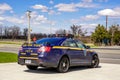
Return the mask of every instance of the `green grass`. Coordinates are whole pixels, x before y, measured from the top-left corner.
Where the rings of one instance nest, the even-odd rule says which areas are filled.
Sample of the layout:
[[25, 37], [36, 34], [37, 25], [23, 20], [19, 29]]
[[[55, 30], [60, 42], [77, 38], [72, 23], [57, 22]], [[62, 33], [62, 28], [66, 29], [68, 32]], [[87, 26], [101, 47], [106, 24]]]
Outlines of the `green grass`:
[[0, 63], [4, 63], [17, 62], [17, 54], [8, 52], [0, 52]]

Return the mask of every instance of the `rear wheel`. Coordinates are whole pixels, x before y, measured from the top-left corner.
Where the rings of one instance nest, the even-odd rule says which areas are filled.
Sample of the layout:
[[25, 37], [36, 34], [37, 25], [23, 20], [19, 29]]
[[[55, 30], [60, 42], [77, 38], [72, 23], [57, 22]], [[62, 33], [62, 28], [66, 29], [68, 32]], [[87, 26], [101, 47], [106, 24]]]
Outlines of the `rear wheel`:
[[36, 70], [38, 67], [39, 66], [27, 65], [25, 66], [30, 70]]
[[94, 55], [92, 59], [91, 66], [89, 67], [94, 68], [98, 67], [99, 63], [99, 59], [97, 55]]
[[69, 67], [69, 59], [67, 57], [63, 57], [60, 61], [58, 66], [57, 69], [59, 72], [64, 73], [68, 71]]

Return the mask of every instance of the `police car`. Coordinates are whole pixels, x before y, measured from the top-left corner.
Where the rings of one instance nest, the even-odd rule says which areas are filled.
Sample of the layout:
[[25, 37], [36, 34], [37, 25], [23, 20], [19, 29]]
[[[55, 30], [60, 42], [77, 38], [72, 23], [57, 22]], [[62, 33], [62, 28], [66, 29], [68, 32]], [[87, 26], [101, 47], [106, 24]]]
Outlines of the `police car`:
[[37, 68], [41, 66], [42, 67], [51, 67], [56, 68], [59, 72], [63, 73], [68, 71], [69, 67], [74, 66], [88, 66], [92, 68], [94, 68], [98, 67], [99, 63], [99, 58], [97, 53], [91, 50], [89, 46], [87, 46], [84, 44], [79, 40], [70, 38], [57, 37], [53, 37], [51, 38], [44, 38], [36, 41], [30, 44], [26, 43], [22, 45], [21, 49], [19, 50], [18, 59], [18, 64], [22, 65], [26, 65], [28, 69], [32, 70], [36, 70]]

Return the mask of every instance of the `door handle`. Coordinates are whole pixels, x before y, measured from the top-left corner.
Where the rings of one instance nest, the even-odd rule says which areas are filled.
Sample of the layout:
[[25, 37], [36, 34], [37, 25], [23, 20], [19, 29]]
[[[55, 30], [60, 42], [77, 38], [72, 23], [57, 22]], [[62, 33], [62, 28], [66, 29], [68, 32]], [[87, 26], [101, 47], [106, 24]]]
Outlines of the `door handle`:
[[69, 50], [70, 50], [70, 48], [66, 49]]

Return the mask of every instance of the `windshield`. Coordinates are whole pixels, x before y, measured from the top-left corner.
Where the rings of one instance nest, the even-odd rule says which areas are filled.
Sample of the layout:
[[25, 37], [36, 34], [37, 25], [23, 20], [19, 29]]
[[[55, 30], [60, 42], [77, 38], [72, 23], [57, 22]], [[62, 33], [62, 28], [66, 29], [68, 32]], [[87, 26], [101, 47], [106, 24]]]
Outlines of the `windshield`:
[[44, 39], [37, 40], [36, 43], [37, 44], [50, 45], [54, 46], [55, 45], [59, 45], [61, 41], [62, 43], [63, 39], [61, 38], [42, 38]]

